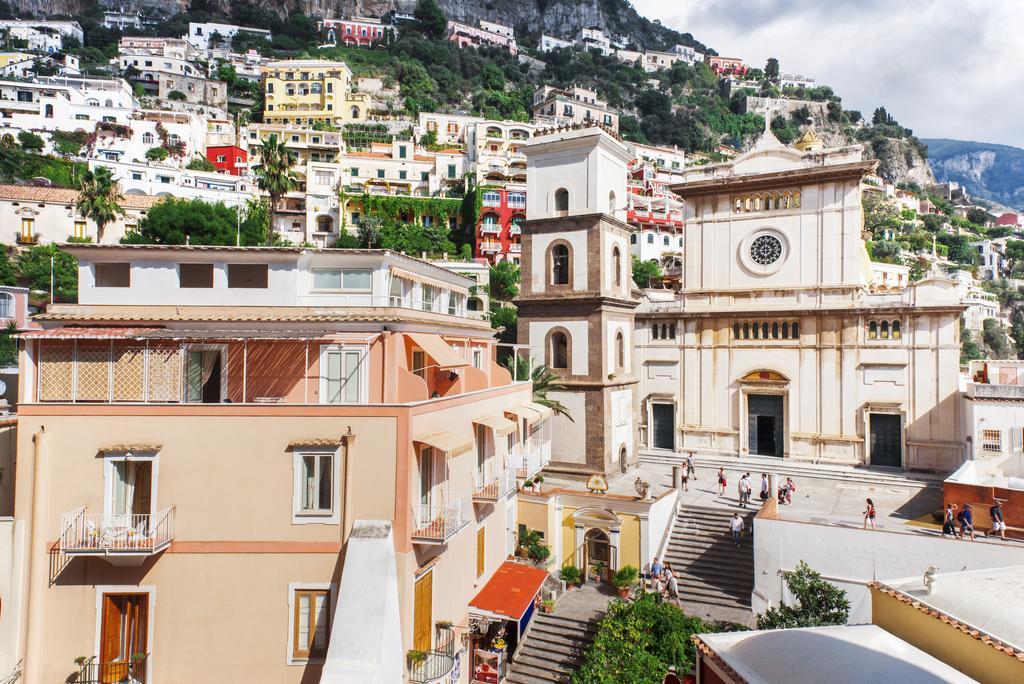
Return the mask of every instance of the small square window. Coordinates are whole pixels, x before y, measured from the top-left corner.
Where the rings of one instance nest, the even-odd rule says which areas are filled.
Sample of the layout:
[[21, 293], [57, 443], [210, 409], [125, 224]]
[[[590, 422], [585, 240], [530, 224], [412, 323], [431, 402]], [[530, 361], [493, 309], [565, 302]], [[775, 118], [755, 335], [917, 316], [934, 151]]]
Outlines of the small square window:
[[213, 288], [213, 264], [191, 263], [183, 263], [179, 265], [179, 288]]
[[98, 263], [94, 265], [95, 275], [95, 287], [116, 287], [125, 288], [130, 287], [130, 275], [131, 269], [129, 263]]
[[228, 288], [243, 288], [264, 289], [268, 288], [268, 271], [269, 269], [267, 264], [228, 264]]

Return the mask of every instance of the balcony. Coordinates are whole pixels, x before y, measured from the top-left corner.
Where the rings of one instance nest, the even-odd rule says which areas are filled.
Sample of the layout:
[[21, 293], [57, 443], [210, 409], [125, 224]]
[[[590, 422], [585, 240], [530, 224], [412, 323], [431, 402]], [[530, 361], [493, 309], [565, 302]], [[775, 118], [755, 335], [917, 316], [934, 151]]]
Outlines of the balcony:
[[419, 684], [434, 682], [447, 678], [454, 668], [454, 635], [451, 628], [438, 625], [435, 629], [437, 630], [437, 648], [421, 653], [421, 658], [409, 664], [409, 682]]
[[493, 242], [485, 242], [480, 245], [480, 251], [484, 253], [497, 253], [502, 251], [502, 247], [501, 243]]
[[155, 514], [89, 514], [85, 506], [62, 514], [60, 524], [61, 533], [59, 542], [61, 552], [68, 556], [101, 556], [118, 565], [138, 565], [147, 557], [157, 554], [169, 545], [173, 539], [173, 507], [167, 508]]
[[491, 469], [486, 468], [482, 470], [478, 470], [476, 474], [476, 485], [473, 497], [474, 503], [494, 503], [501, 500], [516, 489], [516, 472], [510, 469], [504, 469], [497, 473], [487, 472]]
[[521, 228], [519, 224], [513, 223], [509, 228], [509, 236], [516, 236], [521, 235]]
[[522, 245], [519, 243], [513, 243], [509, 245], [508, 252], [512, 254], [521, 254], [522, 249]]
[[100, 663], [98, 656], [89, 657], [81, 663], [78, 675], [74, 681], [78, 684], [110, 684], [114, 683], [137, 684], [143, 684], [147, 681], [148, 653], [131, 654], [131, 661], [123, 661]]
[[469, 523], [473, 516], [472, 499], [471, 495], [455, 495], [450, 502], [444, 502], [429, 504], [413, 504], [414, 530], [411, 536], [414, 542], [428, 544], [444, 544]]
[[488, 235], [488, 234], [499, 235], [501, 232], [501, 226], [496, 223], [483, 223], [480, 230], [481, 234]]

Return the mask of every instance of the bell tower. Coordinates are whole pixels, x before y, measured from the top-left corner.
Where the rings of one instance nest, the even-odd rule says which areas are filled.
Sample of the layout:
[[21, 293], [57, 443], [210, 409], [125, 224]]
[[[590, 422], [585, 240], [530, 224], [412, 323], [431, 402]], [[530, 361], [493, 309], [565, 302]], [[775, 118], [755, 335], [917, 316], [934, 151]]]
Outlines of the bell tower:
[[634, 413], [637, 369], [634, 354], [634, 310], [639, 302], [633, 299], [628, 225], [624, 222], [626, 198], [626, 169], [631, 156], [622, 142], [598, 127], [553, 132], [536, 137], [523, 149], [527, 157], [527, 219], [522, 225], [522, 283], [519, 301], [518, 339], [529, 344], [534, 364], [543, 363], [558, 377], [566, 390], [548, 395], [565, 405], [571, 418], [555, 416], [552, 434], [552, 461], [547, 470], [583, 479], [593, 473], [610, 474], [627, 468], [637, 462]]

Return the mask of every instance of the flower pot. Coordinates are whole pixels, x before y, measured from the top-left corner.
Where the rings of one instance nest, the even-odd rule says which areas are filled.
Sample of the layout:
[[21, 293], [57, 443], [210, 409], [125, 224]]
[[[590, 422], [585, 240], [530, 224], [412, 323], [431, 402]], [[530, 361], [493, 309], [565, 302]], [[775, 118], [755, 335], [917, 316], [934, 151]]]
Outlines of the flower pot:
[[629, 593], [629, 589], [628, 587], [618, 588], [618, 594], [620, 598], [624, 599], [628, 598]]

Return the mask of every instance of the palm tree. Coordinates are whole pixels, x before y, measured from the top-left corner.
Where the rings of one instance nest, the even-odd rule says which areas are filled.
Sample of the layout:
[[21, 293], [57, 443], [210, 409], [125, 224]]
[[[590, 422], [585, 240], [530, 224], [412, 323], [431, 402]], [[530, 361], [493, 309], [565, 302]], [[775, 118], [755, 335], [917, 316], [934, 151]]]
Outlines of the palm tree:
[[558, 401], [547, 396], [549, 392], [565, 391], [565, 386], [557, 375], [550, 370], [546, 365], [541, 364], [531, 368], [531, 360], [514, 353], [503, 360], [502, 364], [512, 375], [514, 380], [529, 375], [533, 384], [532, 391], [532, 401], [552, 409], [555, 414], [562, 415], [575, 422], [565, 405]]
[[86, 170], [81, 177], [81, 187], [76, 206], [77, 211], [83, 218], [93, 220], [97, 225], [97, 243], [102, 242], [105, 225], [115, 220], [124, 214], [124, 209], [120, 204], [124, 199], [120, 192], [119, 184], [113, 179], [111, 170], [104, 167], [99, 167], [93, 170]]
[[257, 148], [260, 163], [254, 168], [258, 187], [270, 196], [270, 213], [271, 223], [267, 238], [269, 245], [273, 231], [274, 219], [279, 209], [278, 205], [281, 197], [296, 188], [297, 182], [291, 170], [296, 161], [294, 153], [288, 150], [284, 143], [278, 141], [276, 136], [272, 135]]

